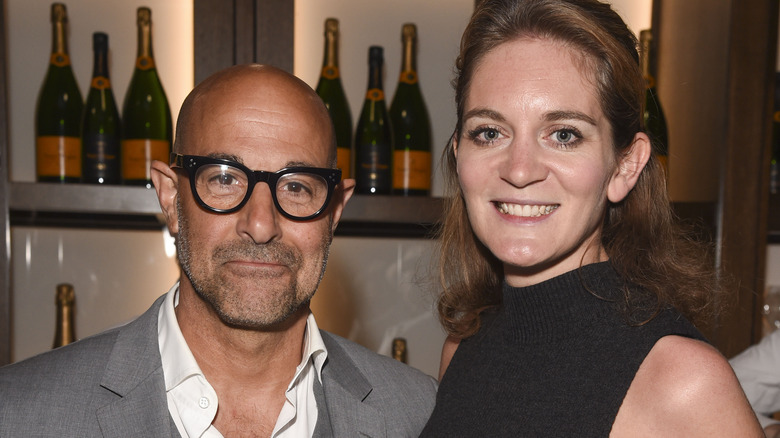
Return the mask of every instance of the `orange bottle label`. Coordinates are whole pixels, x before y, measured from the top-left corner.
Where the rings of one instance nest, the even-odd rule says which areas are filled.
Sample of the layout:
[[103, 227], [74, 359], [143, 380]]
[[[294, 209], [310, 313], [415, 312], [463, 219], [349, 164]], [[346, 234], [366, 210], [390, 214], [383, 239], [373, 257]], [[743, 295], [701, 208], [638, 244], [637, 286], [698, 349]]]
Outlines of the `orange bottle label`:
[[399, 78], [399, 82], [408, 84], [412, 85], [417, 83], [418, 81], [418, 76], [416, 72], [414, 71], [406, 71], [401, 73]]
[[111, 87], [110, 81], [108, 78], [100, 76], [97, 77], [94, 77], [91, 82], [91, 87], [99, 90], [103, 90]]
[[646, 88], [653, 88], [655, 85], [655, 78], [651, 75], [647, 75], [646, 77], [645, 75], [646, 84]]
[[658, 155], [657, 153], [656, 158], [657, 158], [661, 165], [667, 180], [668, 180], [668, 157], [664, 155]]
[[62, 67], [70, 65], [69, 55], [64, 53], [52, 53], [50, 59], [50, 63], [58, 67]]
[[379, 101], [384, 99], [384, 95], [383, 90], [374, 88], [376, 89], [369, 89], [366, 94], [366, 99], [373, 101]]
[[151, 180], [151, 172], [150, 168], [152, 159], [167, 163], [170, 157], [170, 146], [169, 142], [164, 140], [144, 139], [129, 139], [122, 141], [121, 147], [122, 153], [121, 163], [122, 169], [122, 178], [125, 180]]
[[141, 70], [148, 70], [155, 67], [155, 64], [153, 58], [146, 56], [142, 56], [137, 58], [136, 63], [136, 68], [140, 69]]
[[334, 66], [327, 66], [323, 68], [321, 72], [321, 76], [326, 79], [334, 79], [339, 78], [340, 75], [339, 68]]
[[408, 150], [398, 150], [394, 151], [393, 172], [393, 188], [397, 189], [430, 190], [431, 186], [431, 152]]
[[337, 147], [337, 166], [342, 172], [342, 180], [345, 179], [350, 178], [351, 148], [347, 147]]
[[39, 136], [36, 140], [36, 172], [39, 177], [68, 177], [81, 178], [81, 140], [77, 137], [53, 136]]

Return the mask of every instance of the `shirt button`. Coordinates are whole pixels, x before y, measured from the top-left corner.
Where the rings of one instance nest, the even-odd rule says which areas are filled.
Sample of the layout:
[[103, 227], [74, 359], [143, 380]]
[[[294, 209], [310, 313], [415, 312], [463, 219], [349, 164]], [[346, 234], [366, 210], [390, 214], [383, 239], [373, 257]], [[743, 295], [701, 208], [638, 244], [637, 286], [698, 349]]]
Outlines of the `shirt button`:
[[203, 409], [205, 409], [209, 407], [209, 399], [206, 397], [201, 397], [198, 402], [199, 407]]

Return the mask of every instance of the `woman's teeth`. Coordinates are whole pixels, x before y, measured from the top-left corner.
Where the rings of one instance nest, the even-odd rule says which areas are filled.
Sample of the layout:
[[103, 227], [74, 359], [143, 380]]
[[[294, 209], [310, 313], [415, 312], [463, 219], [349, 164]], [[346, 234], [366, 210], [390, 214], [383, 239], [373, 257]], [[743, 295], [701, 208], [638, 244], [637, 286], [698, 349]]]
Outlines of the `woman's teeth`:
[[513, 216], [528, 217], [537, 217], [547, 215], [559, 207], [559, 205], [524, 205], [501, 203], [496, 203], [499, 212]]

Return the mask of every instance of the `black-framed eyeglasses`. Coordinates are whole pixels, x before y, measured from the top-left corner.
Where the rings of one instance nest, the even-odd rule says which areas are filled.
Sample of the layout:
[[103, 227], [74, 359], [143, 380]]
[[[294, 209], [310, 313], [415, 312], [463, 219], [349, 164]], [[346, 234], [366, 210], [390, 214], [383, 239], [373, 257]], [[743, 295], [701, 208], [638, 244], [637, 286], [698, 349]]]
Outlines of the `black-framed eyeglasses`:
[[256, 184], [260, 182], [268, 183], [276, 209], [284, 216], [293, 220], [303, 221], [313, 219], [319, 216], [325, 211], [334, 190], [341, 180], [341, 170], [336, 169], [309, 167], [288, 167], [275, 172], [261, 171], [254, 171], [235, 161], [208, 157], [171, 153], [171, 168], [183, 168], [188, 174], [192, 193], [197, 202], [204, 208], [215, 213], [228, 214], [241, 209], [249, 200]]

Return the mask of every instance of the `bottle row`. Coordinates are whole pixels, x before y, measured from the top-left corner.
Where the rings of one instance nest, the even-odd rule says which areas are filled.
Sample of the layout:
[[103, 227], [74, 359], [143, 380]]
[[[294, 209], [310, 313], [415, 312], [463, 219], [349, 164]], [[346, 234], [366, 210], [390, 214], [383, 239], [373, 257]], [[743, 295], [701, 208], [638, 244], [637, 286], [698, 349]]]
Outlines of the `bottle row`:
[[351, 112], [340, 79], [338, 58], [339, 24], [338, 19], [330, 18], [325, 21], [325, 44], [323, 65], [316, 90], [325, 103], [330, 113], [336, 132], [338, 166], [345, 178], [352, 177], [356, 178], [356, 193], [372, 195], [413, 195], [426, 196], [430, 194], [432, 169], [431, 146], [431, 123], [420, 88], [417, 71], [417, 29], [413, 23], [404, 24], [401, 31], [402, 51], [402, 62], [396, 91], [388, 110], [383, 87], [384, 48], [380, 46], [371, 46], [368, 51], [368, 84], [361, 112], [353, 132]]
[[[56, 313], [55, 336], [54, 334], [53, 348], [58, 348], [76, 341], [77, 340], [75, 327], [76, 303], [76, 297], [73, 285], [68, 283], [61, 283], [56, 285], [55, 299]], [[395, 359], [407, 364], [407, 342], [405, 338], [398, 337], [393, 339], [391, 347], [391, 356]]]
[[108, 69], [109, 38], [106, 33], [96, 31], [93, 35], [94, 65], [90, 88], [84, 102], [72, 70], [66, 41], [67, 10], [63, 3], [55, 3], [51, 5], [52, 49], [48, 69], [38, 96], [35, 119], [36, 151], [36, 174], [38, 182], [49, 182], [141, 185], [151, 188], [150, 165], [152, 160], [168, 161], [171, 149], [172, 133], [172, 120], [168, 101], [156, 70], [152, 49], [151, 10], [143, 6], [137, 9], [138, 49], [134, 71], [125, 96], [121, 119], [114, 97]]

